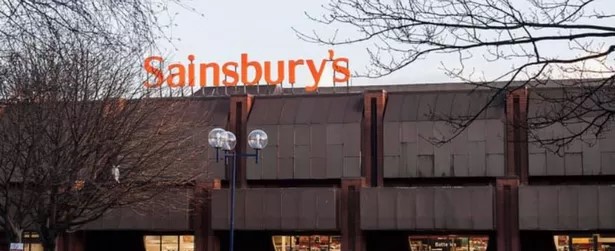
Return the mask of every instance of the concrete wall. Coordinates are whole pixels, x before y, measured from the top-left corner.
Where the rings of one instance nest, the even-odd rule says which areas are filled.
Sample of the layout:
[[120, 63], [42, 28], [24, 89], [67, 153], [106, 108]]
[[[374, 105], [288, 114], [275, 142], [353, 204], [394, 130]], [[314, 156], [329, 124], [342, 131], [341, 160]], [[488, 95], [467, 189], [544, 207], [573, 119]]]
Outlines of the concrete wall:
[[483, 187], [401, 187], [379, 188], [362, 188], [361, 193], [361, 228], [365, 230], [390, 230], [394, 229], [403, 230], [431, 230], [435, 229], [446, 230], [462, 229], [467, 230], [490, 230], [494, 228], [493, 215], [493, 200], [494, 192], [493, 187], [485, 186]]

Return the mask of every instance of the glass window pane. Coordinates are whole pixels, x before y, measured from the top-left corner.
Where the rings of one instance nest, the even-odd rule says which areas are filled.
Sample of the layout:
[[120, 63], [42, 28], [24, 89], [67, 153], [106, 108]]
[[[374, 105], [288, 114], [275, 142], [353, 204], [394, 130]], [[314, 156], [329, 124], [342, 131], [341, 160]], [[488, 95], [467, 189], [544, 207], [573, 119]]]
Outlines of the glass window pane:
[[161, 251], [178, 251], [179, 241], [179, 236], [162, 236], [161, 243], [162, 241], [162, 247]]
[[341, 251], [341, 237], [339, 236], [331, 236], [330, 245], [330, 251]]
[[180, 236], [180, 251], [193, 251], [194, 249], [194, 236], [192, 235], [182, 235], [184, 236]]
[[146, 236], [144, 237], [145, 247], [146, 251], [162, 251], [160, 250], [161, 240], [161, 236]]

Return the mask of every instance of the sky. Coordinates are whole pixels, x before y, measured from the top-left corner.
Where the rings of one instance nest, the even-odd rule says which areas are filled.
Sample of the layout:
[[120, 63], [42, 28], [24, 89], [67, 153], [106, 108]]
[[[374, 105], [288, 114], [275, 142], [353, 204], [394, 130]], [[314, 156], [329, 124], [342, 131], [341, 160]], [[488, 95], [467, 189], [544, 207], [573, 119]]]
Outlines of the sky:
[[[299, 39], [292, 28], [300, 30], [308, 33], [315, 29], [324, 34], [340, 27], [320, 26], [307, 18], [305, 12], [315, 15], [324, 14], [322, 6], [330, 0], [261, 0], [257, 1], [237, 0], [193, 0], [183, 2], [195, 11], [172, 5], [171, 13], [177, 12], [173, 20], [175, 25], [170, 33], [174, 39], [172, 47], [166, 44], [165, 62], [188, 63], [187, 56], [191, 54], [195, 56], [195, 63], [240, 61], [240, 53], [248, 53], [249, 58], [258, 61], [299, 59], [297, 58], [320, 60], [326, 57], [328, 49], [334, 49], [336, 57], [349, 57], [351, 71], [363, 71], [369, 62], [365, 44], [332, 47], [309, 43]], [[441, 68], [441, 64], [457, 59], [447, 55], [433, 55], [391, 75], [377, 79], [365, 78], [351, 78], [351, 85], [372, 85], [452, 82], [457, 81], [446, 76]], [[492, 63], [479, 59], [470, 62], [469, 66], [485, 73], [500, 72], [510, 68], [510, 62]], [[313, 82], [307, 69], [298, 73], [298, 87]], [[331, 85], [332, 73], [330, 69], [324, 73], [322, 86]], [[555, 45], [544, 50], [554, 53], [565, 53], [567, 48]], [[602, 0], [604, 4], [611, 5], [613, 0]]]

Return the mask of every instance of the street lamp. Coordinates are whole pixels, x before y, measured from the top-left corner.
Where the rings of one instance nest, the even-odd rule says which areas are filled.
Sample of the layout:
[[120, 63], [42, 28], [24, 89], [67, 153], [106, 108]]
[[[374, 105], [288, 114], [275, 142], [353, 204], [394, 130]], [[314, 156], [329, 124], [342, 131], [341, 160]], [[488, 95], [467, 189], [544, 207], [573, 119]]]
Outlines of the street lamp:
[[236, 137], [232, 132], [219, 128], [215, 128], [210, 131], [208, 135], [208, 142], [210, 146], [216, 149], [216, 163], [221, 159], [219, 155], [219, 150], [222, 149], [224, 153], [223, 157], [226, 164], [230, 160], [232, 160], [231, 182], [230, 187], [231, 191], [230, 220], [229, 227], [230, 237], [229, 250], [234, 251], [234, 222], [235, 200], [236, 174], [236, 168], [239, 157], [247, 158], [254, 157], [256, 163], [258, 163], [259, 155], [259, 151], [265, 148], [268, 142], [268, 136], [264, 131], [259, 129], [251, 131], [248, 136], [248, 145], [256, 151], [253, 153], [242, 153], [238, 151], [234, 151], [237, 141]]

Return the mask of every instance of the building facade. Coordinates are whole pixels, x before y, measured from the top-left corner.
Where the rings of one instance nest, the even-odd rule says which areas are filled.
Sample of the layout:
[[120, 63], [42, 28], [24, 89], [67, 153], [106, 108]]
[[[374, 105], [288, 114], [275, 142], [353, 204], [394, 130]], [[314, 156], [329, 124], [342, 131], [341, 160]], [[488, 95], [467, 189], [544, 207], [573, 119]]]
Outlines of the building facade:
[[[546, 107], [534, 99], [533, 93], [549, 91], [549, 88], [512, 90], [499, 96], [489, 90], [475, 90], [460, 84], [441, 84], [350, 88], [323, 88], [319, 94], [304, 94], [268, 89], [231, 92], [228, 96], [196, 96], [190, 108], [198, 122], [211, 128], [220, 127], [234, 132], [238, 140], [237, 151], [250, 152], [245, 136], [253, 129], [263, 129], [269, 136], [269, 145], [260, 152], [260, 162], [245, 158], [237, 163], [236, 229], [235, 250], [290, 251], [440, 250], [445, 251], [594, 250], [615, 251], [615, 134], [609, 132], [592, 145], [574, 141], [560, 156], [528, 142], [528, 133], [523, 126], [528, 117]], [[216, 160], [215, 151], [207, 145], [206, 134], [194, 145], [203, 151], [201, 166], [208, 177], [182, 192], [182, 200], [173, 200], [190, 211], [175, 211], [165, 205], [165, 196], [178, 197], [176, 192], [160, 197], [160, 206], [139, 213], [128, 210], [118, 210], [74, 233], [65, 234], [58, 243], [58, 250], [195, 251], [228, 251], [230, 166]], [[439, 142], [452, 136], [451, 119], [479, 114], [474, 122], [450, 141]], [[562, 129], [554, 125], [540, 133], [552, 133]]]

